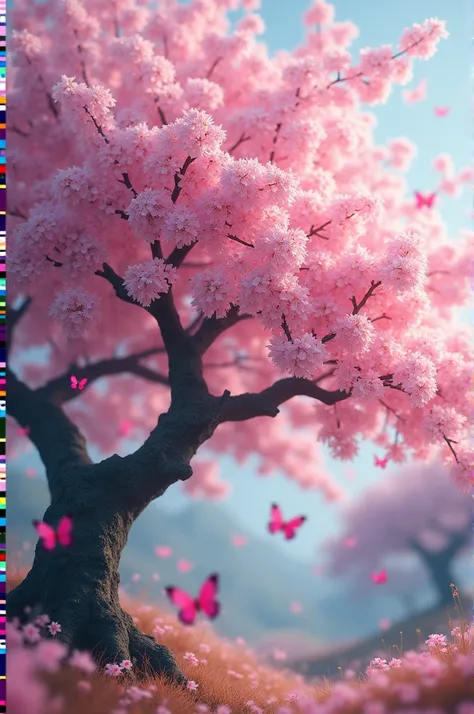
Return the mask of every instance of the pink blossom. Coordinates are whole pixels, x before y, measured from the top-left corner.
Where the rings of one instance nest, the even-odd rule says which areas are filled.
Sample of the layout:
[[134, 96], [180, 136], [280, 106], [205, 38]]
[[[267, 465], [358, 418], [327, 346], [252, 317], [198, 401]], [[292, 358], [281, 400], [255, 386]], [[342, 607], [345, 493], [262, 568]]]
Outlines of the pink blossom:
[[96, 669], [96, 665], [91, 656], [89, 652], [83, 652], [76, 650], [74, 650], [69, 660], [69, 664], [85, 673], [93, 673]]
[[199, 685], [193, 680], [188, 680], [186, 687], [189, 691], [195, 691], [197, 690]]
[[371, 322], [366, 316], [359, 314], [352, 314], [342, 316], [335, 321], [333, 325], [334, 332], [336, 333], [336, 341], [344, 343], [344, 349], [358, 355], [362, 354], [368, 350], [375, 337], [375, 330]]
[[59, 633], [61, 632], [62, 628], [60, 624], [60, 623], [52, 621], [48, 626], [47, 629], [49, 630], [50, 634], [54, 636]]
[[41, 635], [39, 629], [34, 624], [28, 624], [23, 627], [23, 635], [26, 641], [30, 643], [36, 643], [41, 639]]
[[289, 341], [285, 336], [273, 337], [270, 343], [270, 356], [281, 369], [289, 372], [298, 377], [303, 377], [312, 378], [318, 368], [322, 366], [326, 356], [326, 351], [324, 345], [316, 338], [309, 334], [300, 337], [296, 337]]
[[64, 330], [68, 337], [77, 338], [83, 335], [91, 325], [97, 317], [97, 312], [99, 304], [99, 300], [96, 296], [81, 289], [76, 289], [72, 288], [58, 294], [51, 306], [50, 313], [54, 320], [59, 323]]
[[122, 673], [122, 669], [120, 665], [115, 663], [107, 663], [104, 668], [105, 672], [108, 676], [115, 677], [119, 677]]
[[167, 293], [178, 277], [175, 268], [165, 263], [164, 259], [155, 258], [139, 264], [130, 266], [126, 271], [124, 277], [124, 284], [128, 293], [131, 297], [142, 305], [146, 307], [150, 305], [152, 301], [160, 298], [161, 294]]
[[335, 9], [333, 5], [325, 2], [325, 0], [314, 0], [311, 8], [305, 13], [304, 19], [306, 25], [323, 25], [331, 23], [333, 21]]

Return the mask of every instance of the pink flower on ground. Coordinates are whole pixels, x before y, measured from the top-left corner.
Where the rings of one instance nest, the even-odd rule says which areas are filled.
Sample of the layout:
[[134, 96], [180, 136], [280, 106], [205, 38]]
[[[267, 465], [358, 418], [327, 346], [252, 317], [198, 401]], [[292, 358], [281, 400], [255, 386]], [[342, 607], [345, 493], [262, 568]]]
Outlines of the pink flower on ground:
[[112, 663], [108, 663], [107, 665], [106, 663], [104, 670], [105, 670], [105, 674], [112, 677], [117, 677], [121, 675], [122, 671], [121, 666], [115, 663], [111, 664]]
[[199, 685], [193, 680], [188, 680], [186, 687], [189, 691], [195, 691], [197, 690]]
[[56, 636], [56, 634], [60, 633], [62, 629], [60, 623], [54, 621], [49, 624], [47, 628], [52, 636]]
[[34, 624], [29, 623], [23, 627], [23, 633], [25, 640], [29, 643], [36, 643], [41, 639], [41, 635], [39, 629]]
[[96, 665], [89, 652], [74, 650], [69, 660], [69, 664], [73, 667], [78, 669], [86, 673], [92, 673], [96, 671]]
[[123, 670], [127, 670], [127, 671], [131, 670], [133, 666], [131, 661], [128, 659], [124, 659], [120, 664], [121, 669]]

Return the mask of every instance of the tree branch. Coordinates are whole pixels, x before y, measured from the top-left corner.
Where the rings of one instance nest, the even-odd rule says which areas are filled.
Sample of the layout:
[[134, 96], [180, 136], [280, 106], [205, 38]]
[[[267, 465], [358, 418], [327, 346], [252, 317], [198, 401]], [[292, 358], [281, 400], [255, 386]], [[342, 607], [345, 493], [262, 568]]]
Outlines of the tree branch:
[[87, 451], [85, 439], [79, 429], [67, 416], [60, 407], [48, 401], [42, 394], [27, 387], [11, 370], [7, 368], [8, 395], [7, 406], [7, 412], [24, 428], [29, 427], [29, 437], [36, 447], [46, 469], [46, 473], [51, 494], [60, 486], [64, 468], [70, 466], [81, 466], [93, 464]]
[[195, 245], [197, 241], [195, 241], [188, 245], [183, 246], [179, 248], [174, 248], [166, 260], [166, 262], [176, 268], [180, 267], [187, 256]]
[[84, 393], [94, 382], [103, 377], [126, 373], [131, 373], [144, 378], [150, 381], [168, 386], [169, 384], [167, 377], [139, 363], [139, 360], [155, 355], [166, 353], [164, 347], [146, 349], [141, 352], [123, 357], [115, 357], [101, 360], [83, 367], [71, 368], [76, 370], [76, 376], [80, 379], [87, 378], [87, 383], [82, 391], [71, 389], [70, 382], [71, 370], [51, 380], [37, 390], [38, 394], [57, 405], [63, 404]]
[[226, 316], [222, 318], [218, 318], [214, 316], [204, 319], [201, 326], [194, 335], [194, 344], [200, 355], [203, 355], [207, 350], [220, 335], [228, 329], [243, 320], [253, 317], [247, 314], [240, 314], [238, 306], [233, 305], [228, 312]]
[[278, 406], [296, 396], [308, 396], [330, 406], [349, 398], [351, 394], [341, 390], [329, 391], [323, 389], [313, 382], [299, 377], [282, 378], [266, 389], [258, 393], [248, 393], [228, 398], [222, 409], [219, 423], [241, 421], [261, 416], [276, 417], [279, 412]]
[[208, 390], [203, 375], [201, 356], [196, 347], [194, 340], [182, 326], [179, 315], [174, 302], [171, 287], [167, 294], [161, 294], [159, 299], [153, 300], [149, 306], [144, 307], [128, 295], [122, 278], [108, 264], [104, 263], [102, 271], [96, 271], [96, 275], [104, 278], [113, 286], [115, 293], [119, 299], [138, 306], [147, 311], [156, 321], [160, 329], [164, 345], [168, 356], [169, 370], [169, 382], [172, 400], [180, 399], [186, 405], [193, 393], [208, 394]]

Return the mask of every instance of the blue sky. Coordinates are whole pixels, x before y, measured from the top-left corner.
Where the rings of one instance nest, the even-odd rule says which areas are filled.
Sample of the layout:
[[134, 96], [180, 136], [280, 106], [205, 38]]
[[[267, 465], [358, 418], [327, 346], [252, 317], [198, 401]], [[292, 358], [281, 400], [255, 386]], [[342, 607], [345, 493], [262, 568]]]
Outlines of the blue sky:
[[[360, 38], [352, 45], [355, 52], [363, 47], [397, 43], [404, 29], [429, 17], [437, 17], [446, 20], [450, 38], [441, 42], [438, 53], [429, 61], [416, 60], [414, 80], [405, 88], [396, 87], [386, 105], [369, 109], [377, 116], [376, 141], [381, 144], [392, 138], [406, 136], [418, 145], [418, 153], [408, 177], [410, 190], [430, 191], [435, 188], [436, 175], [431, 166], [432, 157], [440, 153], [451, 153], [457, 169], [467, 166], [472, 160], [471, 109], [471, 42], [472, 10], [467, 0], [425, 0], [390, 2], [378, 0], [335, 0], [336, 20], [351, 20], [360, 28]], [[275, 501], [281, 504], [285, 515], [304, 513], [310, 517], [295, 541], [281, 544], [287, 554], [301, 560], [317, 562], [316, 547], [329, 535], [338, 531], [341, 525], [338, 505], [327, 504], [317, 492], [304, 492], [283, 476], [257, 477], [255, 462], [239, 468], [231, 460], [224, 458], [221, 462], [222, 475], [233, 484], [233, 494], [224, 504], [241, 524], [242, 531], [268, 538], [265, 528], [270, 502]], [[263, 0], [261, 12], [267, 26], [266, 41], [271, 51], [294, 48], [303, 38], [302, 14], [309, 4], [304, 0]], [[326, 458], [335, 480], [342, 484], [350, 498], [360, 496], [369, 484], [390, 475], [390, 468], [383, 472], [373, 466], [374, 447], [363, 447], [359, 457], [351, 465], [356, 471], [356, 478], [350, 482], [344, 474], [345, 466]], [[453, 237], [459, 229], [472, 227], [467, 214], [471, 207], [470, 191], [465, 191], [460, 198], [441, 197], [438, 204]], [[402, 91], [416, 86], [421, 79], [428, 80], [428, 95], [425, 101], [412, 105], [403, 103]], [[176, 486], [158, 501], [158, 506], [174, 510], [183, 508], [188, 501]], [[450, 105], [450, 116], [440, 119], [435, 117], [432, 108], [437, 105]]]
[[[468, 1], [425, 0], [393, 2], [375, 0], [335, 0], [336, 20], [350, 20], [360, 27], [360, 35], [353, 46], [354, 53], [366, 46], [376, 47], [382, 44], [396, 44], [405, 28], [432, 16], [446, 20], [450, 37], [440, 43], [438, 53], [429, 61], [416, 60], [413, 81], [405, 87], [396, 87], [386, 105], [369, 109], [377, 116], [376, 141], [381, 144], [394, 137], [406, 136], [418, 146], [418, 152], [407, 178], [411, 190], [431, 191], [435, 188], [436, 175], [431, 166], [432, 157], [440, 153], [451, 153], [457, 170], [468, 165], [472, 158], [471, 111], [469, 100], [471, 93], [470, 80], [472, 10]], [[338, 531], [341, 526], [339, 505], [327, 504], [317, 492], [304, 492], [282, 475], [260, 478], [256, 473], [255, 463], [238, 468], [231, 459], [221, 459], [222, 475], [233, 484], [233, 494], [224, 504], [248, 532], [270, 538], [264, 531], [270, 503], [275, 500], [282, 505], [285, 514], [306, 514], [310, 517], [294, 541], [280, 544], [286, 553], [298, 559], [318, 563], [317, 546], [329, 535]], [[266, 22], [267, 30], [264, 39], [272, 53], [280, 49], [291, 50], [301, 42], [304, 35], [302, 16], [309, 3], [304, 0], [263, 0], [260, 13]], [[345, 475], [345, 466], [327, 457], [327, 462], [335, 480], [343, 486], [349, 498], [360, 496], [369, 485], [390, 475], [390, 466], [384, 471], [373, 467], [374, 446], [362, 447], [359, 457], [351, 465], [357, 473], [352, 482]], [[453, 236], [461, 228], [472, 227], [467, 212], [472, 208], [470, 191], [465, 191], [460, 198], [440, 197], [438, 205]], [[402, 91], [416, 86], [421, 79], [428, 79], [427, 100], [411, 105], [404, 104]], [[187, 502], [175, 487], [160, 499], [160, 506], [175, 509], [180, 508]], [[435, 118], [433, 106], [451, 106], [451, 113], [444, 119]]]

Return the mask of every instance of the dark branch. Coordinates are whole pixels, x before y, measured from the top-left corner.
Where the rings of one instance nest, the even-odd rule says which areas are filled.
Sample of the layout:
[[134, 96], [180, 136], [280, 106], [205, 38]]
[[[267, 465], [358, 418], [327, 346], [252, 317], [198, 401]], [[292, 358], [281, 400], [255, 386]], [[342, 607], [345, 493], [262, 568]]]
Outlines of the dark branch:
[[[192, 243], [178, 248], [174, 248], [166, 260], [166, 262], [176, 268], [180, 267], [187, 256], [195, 245], [197, 241]], [[201, 267], [199, 263], [197, 267]], [[191, 264], [188, 266], [191, 267]]]
[[126, 290], [123, 279], [106, 263], [103, 263], [103, 267], [102, 271], [99, 270], [95, 271], [95, 275], [102, 277], [106, 280], [113, 286], [116, 296], [123, 301], [140, 307], [143, 307], [130, 296]]
[[173, 191], [171, 195], [171, 201], [175, 204], [182, 190], [181, 183], [182, 178], [185, 174], [190, 165], [196, 160], [196, 157], [192, 158], [193, 157], [188, 156], [185, 161], [182, 167], [175, 173], [174, 178], [174, 187]]
[[[148, 349], [138, 353], [123, 357], [117, 357], [101, 360], [83, 367], [73, 367], [65, 373], [53, 379], [37, 390], [38, 394], [57, 405], [63, 404], [76, 398], [87, 390], [94, 382], [103, 377], [127, 373], [142, 377], [150, 381], [168, 386], [168, 380], [166, 376], [158, 373], [144, 365], [140, 364], [140, 360], [152, 356], [165, 353], [165, 349], [161, 347]], [[79, 379], [88, 379], [87, 383], [82, 391], [70, 389], [70, 377], [73, 373]]]
[[225, 317], [221, 318], [217, 318], [213, 316], [209, 318], [205, 318], [201, 326], [195, 334], [193, 340], [196, 348], [202, 356], [207, 350], [220, 335], [228, 329], [245, 319], [249, 319], [253, 316], [246, 314], [239, 314], [239, 306], [232, 306]]
[[246, 141], [250, 140], [252, 138], [249, 136], [245, 136], [244, 132], [235, 143], [227, 150], [230, 155], [238, 146], [239, 146]]
[[244, 240], [233, 234], [228, 233], [230, 234], [227, 234], [227, 237], [236, 242], [243, 245], [251, 248], [255, 248], [256, 247], [252, 244]]
[[66, 415], [61, 408], [45, 399], [41, 393], [30, 389], [9, 369], [7, 369], [8, 393], [7, 408], [8, 414], [16, 420], [21, 427], [29, 429], [29, 437], [36, 447], [45, 466], [49, 487], [52, 494], [61, 484], [61, 480], [66, 467], [88, 465], [92, 463], [86, 447], [85, 439], [79, 429]]
[[350, 300], [353, 306], [352, 314], [354, 315], [358, 314], [360, 310], [364, 307], [369, 298], [373, 295], [376, 288], [382, 284], [382, 281], [374, 282], [376, 281], [371, 281], [371, 286], [358, 304], [354, 295]]
[[261, 416], [276, 417], [279, 412], [278, 406], [296, 396], [307, 396], [317, 400], [329, 406], [333, 405], [350, 397], [350, 393], [338, 390], [334, 391], [328, 391], [303, 378], [291, 377], [281, 379], [260, 393], [248, 393], [228, 398], [222, 409], [219, 423], [241, 421]]

